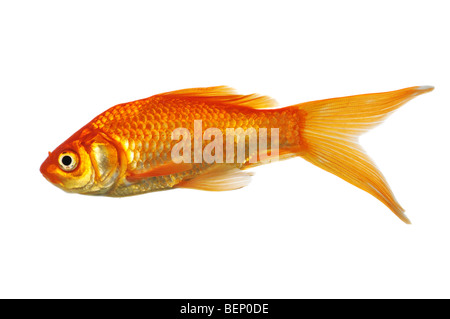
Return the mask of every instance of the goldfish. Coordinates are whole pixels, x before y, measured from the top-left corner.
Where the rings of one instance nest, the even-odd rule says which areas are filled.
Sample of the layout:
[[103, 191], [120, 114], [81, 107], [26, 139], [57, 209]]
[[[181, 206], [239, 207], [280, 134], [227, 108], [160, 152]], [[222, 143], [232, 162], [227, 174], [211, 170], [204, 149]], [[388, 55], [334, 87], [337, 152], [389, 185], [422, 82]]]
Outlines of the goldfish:
[[382, 122], [394, 111], [406, 102], [419, 95], [433, 90], [432, 86], [416, 86], [389, 92], [365, 94], [307, 102], [279, 108], [276, 101], [269, 97], [256, 94], [240, 95], [227, 86], [185, 89], [159, 94], [143, 99], [114, 106], [99, 115], [75, 133], [48, 155], [40, 168], [41, 173], [51, 183], [69, 193], [121, 197], [177, 188], [187, 188], [214, 191], [221, 191], [237, 189], [248, 185], [252, 174], [247, 169], [274, 161], [299, 157], [335, 175], [372, 195], [384, 204], [405, 223], [410, 223], [383, 175], [358, 143], [358, 136]]

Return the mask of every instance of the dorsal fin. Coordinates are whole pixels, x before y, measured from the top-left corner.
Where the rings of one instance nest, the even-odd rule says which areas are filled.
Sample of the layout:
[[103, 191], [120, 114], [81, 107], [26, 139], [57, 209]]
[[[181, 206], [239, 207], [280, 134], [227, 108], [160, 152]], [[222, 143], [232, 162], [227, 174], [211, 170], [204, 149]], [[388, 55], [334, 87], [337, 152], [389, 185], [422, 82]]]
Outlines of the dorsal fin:
[[267, 96], [263, 96], [258, 94], [242, 95], [236, 94], [235, 90], [227, 86], [217, 86], [213, 87], [193, 88], [173, 91], [156, 95], [155, 97], [173, 97], [189, 99], [204, 99], [209, 101], [237, 106], [242, 106], [256, 109], [276, 107], [278, 104], [275, 100]]
[[156, 96], [172, 96], [177, 95], [181, 96], [202, 97], [223, 96], [236, 94], [235, 89], [227, 86], [216, 86], [212, 87], [205, 87], [193, 88], [183, 89], [159, 94]]

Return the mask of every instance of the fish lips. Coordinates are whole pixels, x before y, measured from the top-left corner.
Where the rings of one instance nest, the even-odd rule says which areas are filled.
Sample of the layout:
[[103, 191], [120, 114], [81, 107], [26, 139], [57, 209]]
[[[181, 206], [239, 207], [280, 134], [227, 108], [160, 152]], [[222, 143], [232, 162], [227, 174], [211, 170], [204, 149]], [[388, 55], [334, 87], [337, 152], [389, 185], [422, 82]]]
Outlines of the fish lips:
[[61, 183], [56, 177], [54, 173], [55, 172], [57, 168], [56, 165], [51, 163], [50, 161], [50, 157], [49, 157], [41, 164], [40, 169], [41, 174], [50, 182], [53, 184], [58, 185], [62, 184]]

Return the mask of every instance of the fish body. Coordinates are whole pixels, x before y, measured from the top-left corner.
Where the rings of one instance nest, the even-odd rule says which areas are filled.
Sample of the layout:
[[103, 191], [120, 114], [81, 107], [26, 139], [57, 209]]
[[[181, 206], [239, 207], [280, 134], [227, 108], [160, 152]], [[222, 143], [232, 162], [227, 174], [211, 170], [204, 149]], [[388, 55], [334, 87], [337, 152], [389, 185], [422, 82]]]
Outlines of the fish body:
[[[304, 103], [276, 109], [276, 102], [269, 97], [257, 95], [239, 95], [227, 87], [218, 87], [188, 89], [159, 94], [148, 98], [114, 106], [96, 117], [53, 151], [41, 166], [41, 173], [52, 183], [68, 192], [119, 197], [175, 188], [189, 188], [220, 191], [239, 188], [247, 185], [251, 174], [245, 169], [276, 160], [299, 156], [370, 193], [385, 204], [404, 221], [408, 221], [383, 176], [357, 143], [357, 137], [386, 118], [389, 114], [414, 96], [430, 91], [432, 87], [415, 87], [390, 92], [369, 94]], [[245, 151], [240, 153], [239, 142]], [[262, 147], [264, 141], [269, 147]]]

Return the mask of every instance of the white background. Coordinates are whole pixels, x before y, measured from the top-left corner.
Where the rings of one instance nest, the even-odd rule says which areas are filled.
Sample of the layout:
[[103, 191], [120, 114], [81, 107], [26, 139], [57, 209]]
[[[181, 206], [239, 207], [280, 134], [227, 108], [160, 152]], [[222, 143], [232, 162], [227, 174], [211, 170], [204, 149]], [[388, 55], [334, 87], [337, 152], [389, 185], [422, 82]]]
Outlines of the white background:
[[[84, 298], [317, 298], [391, 298], [450, 297], [449, 121], [450, 115], [449, 19], [447, 1], [142, 1], [8, 1], [0, 4], [1, 55], [0, 64], [1, 134], [0, 297]], [[214, 193], [181, 189], [126, 198], [92, 197], [65, 193], [48, 183], [41, 175], [38, 168], [49, 152], [98, 114], [113, 105], [172, 90], [211, 85], [229, 85], [246, 94], [255, 92], [272, 96], [283, 106], [305, 101], [363, 93], [387, 91], [417, 85], [435, 85], [436, 90], [407, 103], [383, 124], [361, 138], [361, 143], [381, 169], [414, 225], [405, 225], [381, 203], [364, 192], [298, 158], [257, 168], [251, 186], [237, 191]]]

